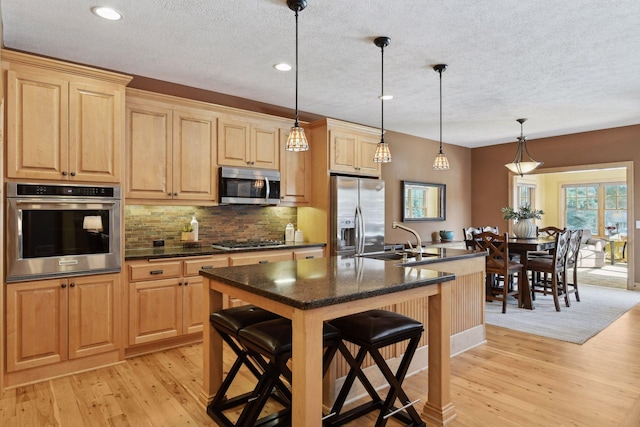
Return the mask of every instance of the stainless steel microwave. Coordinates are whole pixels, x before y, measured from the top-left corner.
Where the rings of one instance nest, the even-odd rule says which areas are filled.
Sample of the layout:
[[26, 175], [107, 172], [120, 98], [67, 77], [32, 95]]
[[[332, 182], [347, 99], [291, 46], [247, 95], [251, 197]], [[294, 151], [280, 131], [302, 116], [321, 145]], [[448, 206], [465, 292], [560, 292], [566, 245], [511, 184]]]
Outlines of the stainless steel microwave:
[[280, 202], [280, 172], [273, 170], [266, 170], [246, 168], [220, 167], [218, 184], [219, 190], [219, 204], [223, 205], [230, 204], [278, 205]]
[[9, 182], [7, 186], [7, 235], [6, 242], [7, 274], [6, 281], [10, 282], [67, 276], [119, 272], [122, 264], [121, 215], [121, 188], [117, 186], [87, 186], [71, 184], [38, 184]]

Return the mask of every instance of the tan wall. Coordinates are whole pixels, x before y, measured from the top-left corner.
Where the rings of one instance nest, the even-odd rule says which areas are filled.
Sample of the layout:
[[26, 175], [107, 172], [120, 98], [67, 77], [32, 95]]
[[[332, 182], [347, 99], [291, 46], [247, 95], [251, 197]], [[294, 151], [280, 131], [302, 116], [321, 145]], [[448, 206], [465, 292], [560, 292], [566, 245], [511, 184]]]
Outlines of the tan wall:
[[450, 171], [433, 171], [432, 165], [439, 148], [438, 142], [395, 132], [389, 132], [384, 136], [390, 148], [393, 159], [391, 163], [382, 165], [382, 177], [385, 181], [386, 191], [386, 224], [385, 237], [387, 243], [403, 243], [408, 240], [415, 241], [412, 235], [404, 231], [390, 228], [393, 221], [402, 222], [401, 185], [402, 180], [446, 184], [446, 221], [431, 221], [409, 222], [403, 224], [417, 230], [424, 242], [439, 239], [437, 233], [441, 230], [454, 230], [456, 240], [462, 240], [462, 228], [471, 224], [471, 213], [469, 208], [471, 201], [471, 151], [467, 148], [445, 144], [442, 149], [449, 159]]
[[[636, 125], [598, 131], [532, 140], [528, 142], [528, 150], [536, 160], [545, 161], [540, 170], [574, 166], [591, 165], [622, 162], [640, 162], [640, 125]], [[496, 223], [502, 228], [506, 230], [508, 226], [507, 221], [502, 219], [500, 209], [509, 204], [508, 183], [508, 172], [504, 165], [512, 159], [517, 147], [516, 142], [472, 149], [471, 154], [472, 167], [471, 176], [471, 190], [473, 195], [471, 202], [471, 218], [473, 223]], [[632, 182], [633, 188], [640, 188], [640, 174], [634, 173]], [[634, 206], [640, 207], [640, 194], [635, 190], [633, 196]], [[640, 261], [640, 253], [633, 251], [633, 265]], [[634, 274], [634, 282], [640, 282], [640, 271]], [[635, 242], [640, 235], [639, 230], [634, 230], [633, 237]], [[634, 225], [635, 217], [629, 227]]]

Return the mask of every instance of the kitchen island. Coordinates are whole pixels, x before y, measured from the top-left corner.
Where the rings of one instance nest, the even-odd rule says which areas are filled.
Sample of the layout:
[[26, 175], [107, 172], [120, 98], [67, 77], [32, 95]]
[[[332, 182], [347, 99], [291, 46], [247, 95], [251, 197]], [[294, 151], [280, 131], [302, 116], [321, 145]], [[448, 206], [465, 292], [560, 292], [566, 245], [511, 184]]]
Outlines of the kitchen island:
[[[466, 251], [450, 252], [455, 261], [446, 261], [441, 255], [434, 254], [421, 261], [401, 265], [395, 262], [363, 258], [339, 257], [281, 262], [269, 264], [216, 269], [199, 273], [205, 277], [204, 296], [207, 315], [222, 308], [227, 295], [259, 306], [293, 320], [293, 426], [320, 426], [323, 398], [326, 403], [332, 401], [334, 389], [325, 387], [323, 396], [322, 369], [322, 322], [326, 320], [375, 308], [393, 309], [407, 314], [423, 322], [427, 331], [424, 359], [428, 359], [429, 374], [428, 387], [428, 399], [422, 410], [422, 417], [429, 423], [442, 426], [455, 418], [455, 411], [449, 395], [449, 360], [451, 351], [452, 287], [456, 287], [456, 275], [441, 268], [446, 265], [465, 274], [470, 261], [483, 274], [485, 256]], [[212, 399], [222, 379], [222, 339], [208, 324], [204, 334], [204, 375], [202, 401], [207, 403]], [[341, 376], [334, 371], [332, 381]], [[478, 285], [482, 290], [482, 279]]]

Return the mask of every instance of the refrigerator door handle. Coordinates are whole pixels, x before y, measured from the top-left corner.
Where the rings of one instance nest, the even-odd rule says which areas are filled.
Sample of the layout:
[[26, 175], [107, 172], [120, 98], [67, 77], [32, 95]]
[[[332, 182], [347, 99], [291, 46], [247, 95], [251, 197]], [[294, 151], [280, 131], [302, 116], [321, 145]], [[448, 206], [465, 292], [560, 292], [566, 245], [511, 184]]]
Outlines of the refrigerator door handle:
[[361, 220], [360, 215], [359, 206], [356, 206], [355, 213], [355, 224], [354, 228], [355, 236], [355, 254], [360, 256], [360, 218]]
[[360, 213], [360, 252], [362, 255], [365, 251], [365, 231], [366, 233], [365, 225], [364, 216], [363, 218], [362, 210], [360, 206], [358, 206]]

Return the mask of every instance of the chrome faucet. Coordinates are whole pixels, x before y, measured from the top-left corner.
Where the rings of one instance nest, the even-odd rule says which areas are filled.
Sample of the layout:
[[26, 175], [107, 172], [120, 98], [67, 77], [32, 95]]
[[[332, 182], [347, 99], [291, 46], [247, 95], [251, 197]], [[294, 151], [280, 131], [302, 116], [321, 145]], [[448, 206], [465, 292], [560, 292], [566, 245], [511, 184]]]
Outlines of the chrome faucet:
[[[422, 245], [420, 236], [417, 231], [414, 230], [408, 227], [402, 225], [394, 221], [392, 224], [392, 228], [394, 229], [398, 228], [406, 231], [411, 233], [416, 237], [418, 253], [421, 259], [422, 253]], [[411, 247], [410, 241], [409, 243], [410, 247]]]

